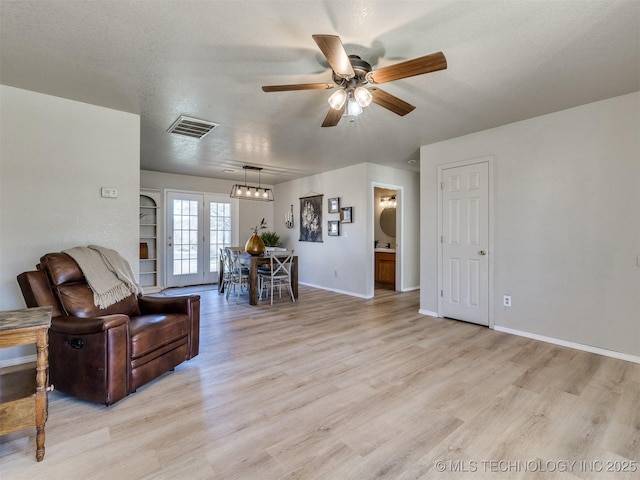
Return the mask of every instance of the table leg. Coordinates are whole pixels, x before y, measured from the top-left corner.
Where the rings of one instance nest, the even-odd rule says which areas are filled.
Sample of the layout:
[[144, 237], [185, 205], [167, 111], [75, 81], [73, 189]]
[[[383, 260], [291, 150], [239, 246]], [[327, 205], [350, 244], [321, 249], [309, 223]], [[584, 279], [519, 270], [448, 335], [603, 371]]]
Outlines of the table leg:
[[35, 406], [36, 442], [36, 458], [38, 462], [43, 460], [45, 453], [45, 425], [47, 418], [48, 403], [47, 394], [48, 347], [48, 331], [45, 329], [37, 333], [37, 340], [36, 345], [37, 353], [36, 366], [36, 383]]
[[257, 258], [252, 258], [250, 263], [249, 276], [249, 305], [257, 305], [258, 301], [257, 271]]

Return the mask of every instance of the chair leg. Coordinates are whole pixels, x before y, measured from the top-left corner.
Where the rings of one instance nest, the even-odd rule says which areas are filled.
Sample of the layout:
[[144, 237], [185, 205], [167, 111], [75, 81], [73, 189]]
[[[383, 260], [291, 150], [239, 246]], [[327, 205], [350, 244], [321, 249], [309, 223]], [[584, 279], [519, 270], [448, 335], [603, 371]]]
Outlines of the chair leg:
[[258, 300], [262, 300], [262, 295], [264, 287], [264, 280], [260, 274], [258, 277], [258, 290], [259, 296]]
[[288, 286], [292, 301], [295, 302], [295, 300], [294, 295], [292, 289], [291, 282], [289, 279]]
[[273, 305], [273, 296], [274, 284], [273, 279], [272, 277], [270, 284], [270, 305]]

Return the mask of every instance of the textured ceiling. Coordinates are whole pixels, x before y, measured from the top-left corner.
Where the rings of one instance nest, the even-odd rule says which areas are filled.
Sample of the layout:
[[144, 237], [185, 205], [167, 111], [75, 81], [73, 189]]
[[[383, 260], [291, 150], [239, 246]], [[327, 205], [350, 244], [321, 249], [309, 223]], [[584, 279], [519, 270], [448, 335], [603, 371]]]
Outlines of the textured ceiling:
[[[12, 1], [0, 0], [0, 83], [141, 115], [141, 169], [232, 179], [243, 179], [242, 165], [263, 166], [262, 183], [275, 183], [366, 161], [407, 169], [418, 169], [406, 162], [419, 157], [419, 146], [571, 107], [640, 90], [640, 1], [558, 1], [491, 0], [461, 1], [349, 1], [226, 1], [164, 0], [90, 1], [64, 0]], [[383, 89], [418, 107], [403, 118], [372, 104], [353, 123], [343, 119], [337, 127], [320, 128], [328, 109], [327, 99], [331, 92], [323, 90], [263, 93], [261, 85], [331, 82], [331, 72], [311, 36], [317, 33], [339, 35], [349, 53], [359, 54], [376, 68], [439, 51], [445, 52], [449, 69], [386, 84]], [[181, 114], [215, 122], [221, 125], [200, 141], [165, 133]]]

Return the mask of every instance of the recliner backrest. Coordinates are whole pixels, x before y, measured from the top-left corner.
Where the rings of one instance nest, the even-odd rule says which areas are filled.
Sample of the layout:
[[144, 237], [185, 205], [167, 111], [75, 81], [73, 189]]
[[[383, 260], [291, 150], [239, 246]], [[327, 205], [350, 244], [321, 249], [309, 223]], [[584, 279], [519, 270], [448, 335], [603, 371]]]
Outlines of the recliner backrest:
[[45, 272], [39, 269], [34, 271], [27, 271], [22, 273], [17, 276], [17, 280], [23, 295], [27, 307], [31, 308], [48, 306], [52, 308], [52, 317], [56, 317], [64, 315], [61, 305], [54, 293]]
[[97, 307], [94, 302], [94, 295], [77, 263], [68, 255], [64, 253], [49, 253], [41, 257], [39, 268], [45, 272], [53, 291], [66, 315], [82, 317], [92, 317], [113, 314], [124, 314], [130, 316], [140, 316], [140, 308], [134, 294], [104, 309]]

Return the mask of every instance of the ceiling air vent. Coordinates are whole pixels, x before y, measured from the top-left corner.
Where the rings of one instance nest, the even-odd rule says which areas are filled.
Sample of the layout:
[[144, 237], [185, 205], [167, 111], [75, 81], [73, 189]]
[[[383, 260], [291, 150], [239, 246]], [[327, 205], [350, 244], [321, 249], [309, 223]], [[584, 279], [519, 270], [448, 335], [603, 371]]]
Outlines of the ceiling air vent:
[[181, 115], [166, 132], [187, 136], [194, 138], [201, 139], [220, 124]]

